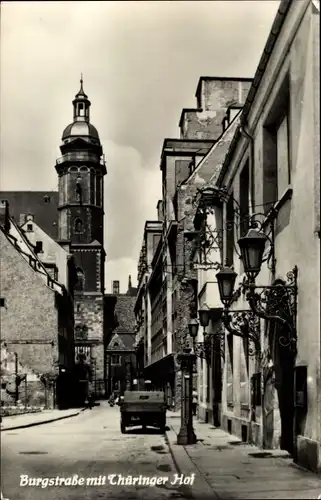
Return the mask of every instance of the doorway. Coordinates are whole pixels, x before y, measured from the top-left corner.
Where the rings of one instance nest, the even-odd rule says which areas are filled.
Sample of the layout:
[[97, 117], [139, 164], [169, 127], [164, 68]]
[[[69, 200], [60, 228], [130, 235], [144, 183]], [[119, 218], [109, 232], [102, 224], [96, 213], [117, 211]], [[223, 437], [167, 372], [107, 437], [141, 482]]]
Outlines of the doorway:
[[[265, 379], [264, 394], [263, 393], [264, 442], [268, 448], [271, 444], [271, 440], [275, 443], [273, 436], [276, 426], [274, 409], [278, 409], [280, 418], [280, 448], [287, 451], [293, 456], [295, 441], [295, 434], [294, 419], [295, 415], [294, 406], [294, 381], [295, 361], [296, 353], [292, 351], [287, 343], [289, 339], [289, 327], [278, 321], [270, 319], [267, 324], [268, 327], [267, 332], [269, 348], [273, 365]], [[271, 301], [268, 305], [270, 314], [274, 316], [276, 315], [286, 320], [290, 326], [293, 320], [287, 294], [281, 288], [277, 296], [271, 297]], [[281, 280], [277, 280], [273, 285], [282, 284]]]

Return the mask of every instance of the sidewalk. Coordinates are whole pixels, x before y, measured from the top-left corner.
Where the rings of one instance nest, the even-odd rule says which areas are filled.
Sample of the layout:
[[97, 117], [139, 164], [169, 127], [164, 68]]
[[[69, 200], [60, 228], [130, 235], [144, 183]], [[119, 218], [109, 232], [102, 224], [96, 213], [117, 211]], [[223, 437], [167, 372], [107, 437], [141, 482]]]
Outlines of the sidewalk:
[[311, 472], [306, 471], [293, 464], [291, 459], [287, 453], [279, 450], [261, 450], [257, 447], [242, 443], [240, 439], [208, 424], [195, 421], [194, 428], [198, 441], [196, 445], [182, 446], [177, 445], [177, 436], [180, 426], [180, 419], [173, 412], [169, 412], [167, 422], [169, 429], [166, 433], [170, 449], [178, 472], [185, 475], [196, 474], [196, 478], [191, 490], [194, 498], [217, 499], [293, 499], [314, 499], [321, 498], [321, 477]]
[[59, 410], [55, 409], [51, 410], [44, 410], [40, 412], [34, 413], [10, 416], [6, 416], [2, 417], [1, 427], [0, 428], [1, 432], [4, 431], [11, 430], [39, 425], [68, 418], [79, 415], [85, 408], [81, 409], [73, 408], [75, 409]]

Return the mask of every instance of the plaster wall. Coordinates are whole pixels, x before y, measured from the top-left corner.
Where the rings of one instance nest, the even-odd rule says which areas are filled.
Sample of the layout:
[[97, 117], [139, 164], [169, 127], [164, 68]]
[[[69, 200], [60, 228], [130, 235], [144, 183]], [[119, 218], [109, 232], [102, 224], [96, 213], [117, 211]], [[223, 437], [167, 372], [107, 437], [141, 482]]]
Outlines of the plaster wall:
[[[263, 152], [263, 128], [286, 74], [289, 74], [290, 90], [290, 111], [289, 115], [291, 180], [288, 190], [284, 193], [278, 193], [279, 211], [276, 223], [275, 253], [276, 257], [276, 278], [284, 279], [287, 273], [296, 265], [298, 269], [297, 342], [298, 352], [295, 365], [307, 365], [308, 375], [308, 409], [302, 434], [298, 436], [298, 454], [303, 464], [315, 470], [320, 469], [321, 417], [321, 393], [320, 352], [321, 348], [320, 331], [320, 238], [316, 232], [318, 217], [318, 205], [316, 201], [316, 180], [319, 174], [319, 147], [315, 143], [320, 139], [319, 115], [315, 111], [316, 96], [320, 78], [316, 61], [316, 38], [318, 31], [318, 14], [314, 10], [312, 2], [293, 2], [288, 14], [248, 117], [248, 128], [254, 139], [254, 195], [255, 211], [259, 212], [264, 201]], [[245, 140], [240, 140], [226, 178], [227, 182], [232, 182], [234, 193], [238, 191], [238, 176], [240, 161], [247, 153]], [[235, 348], [236, 361], [235, 365], [234, 386], [241, 395], [240, 367], [239, 348]], [[257, 284], [265, 285], [271, 282], [271, 274], [265, 266], [257, 279]], [[234, 418], [241, 418], [240, 395], [234, 395]], [[241, 297], [235, 307], [239, 308], [243, 305]], [[242, 273], [241, 267], [237, 266], [235, 270]]]

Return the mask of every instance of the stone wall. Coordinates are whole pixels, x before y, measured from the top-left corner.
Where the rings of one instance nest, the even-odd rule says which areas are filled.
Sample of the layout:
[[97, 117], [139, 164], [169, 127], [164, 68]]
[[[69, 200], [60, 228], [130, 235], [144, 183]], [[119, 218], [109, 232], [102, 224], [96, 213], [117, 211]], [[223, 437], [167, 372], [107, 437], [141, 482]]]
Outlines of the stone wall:
[[87, 334], [84, 336], [76, 336], [75, 340], [77, 344], [88, 344], [92, 346], [91, 354], [92, 358], [96, 359], [96, 378], [103, 380], [105, 376], [104, 363], [104, 340], [103, 329], [104, 325], [103, 320], [104, 310], [103, 295], [97, 294], [90, 295], [84, 294], [77, 294], [75, 297], [75, 329], [78, 325], [87, 327]]
[[181, 139], [208, 139], [217, 140], [221, 135], [223, 131], [222, 126], [222, 122], [228, 107], [233, 105], [240, 106], [244, 105], [252, 80], [248, 79], [228, 79], [212, 78], [201, 78], [197, 91], [198, 109], [193, 110], [189, 109], [183, 110], [183, 118], [181, 124]]
[[[0, 232], [1, 251], [0, 255], [1, 271], [0, 281], [1, 287], [1, 295], [5, 300], [5, 307], [1, 309], [1, 340], [7, 342], [10, 350], [17, 352], [19, 361], [23, 364], [40, 373], [49, 372], [57, 369], [58, 357], [57, 337], [58, 331], [58, 312], [56, 308], [55, 291], [48, 287], [42, 277], [30, 267], [29, 263], [20, 255], [18, 250], [9, 242], [2, 232]], [[23, 341], [38, 341], [40, 344], [9, 344], [10, 342]], [[54, 347], [49, 343], [52, 341], [56, 342]]]

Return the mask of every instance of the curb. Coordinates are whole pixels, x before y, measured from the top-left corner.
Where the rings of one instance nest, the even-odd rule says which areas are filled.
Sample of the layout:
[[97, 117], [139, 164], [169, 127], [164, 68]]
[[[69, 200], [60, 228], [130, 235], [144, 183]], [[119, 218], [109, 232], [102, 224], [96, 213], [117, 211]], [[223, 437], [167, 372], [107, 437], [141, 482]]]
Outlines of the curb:
[[190, 457], [184, 446], [176, 444], [177, 434], [171, 427], [165, 434], [166, 439], [173, 461], [178, 473], [187, 476], [192, 474], [196, 474], [194, 485], [188, 487], [192, 498], [195, 499], [211, 499], [213, 500], [221, 498], [212, 489], [209, 484], [193, 462]]
[[5, 427], [0, 429], [1, 432], [9, 431], [14, 430], [32, 427], [49, 423], [77, 416], [82, 412], [86, 410], [88, 408], [84, 408], [82, 409], [76, 413], [59, 417], [57, 418], [53, 418], [41, 421], [28, 423], [28, 424], [21, 425], [9, 427]]

